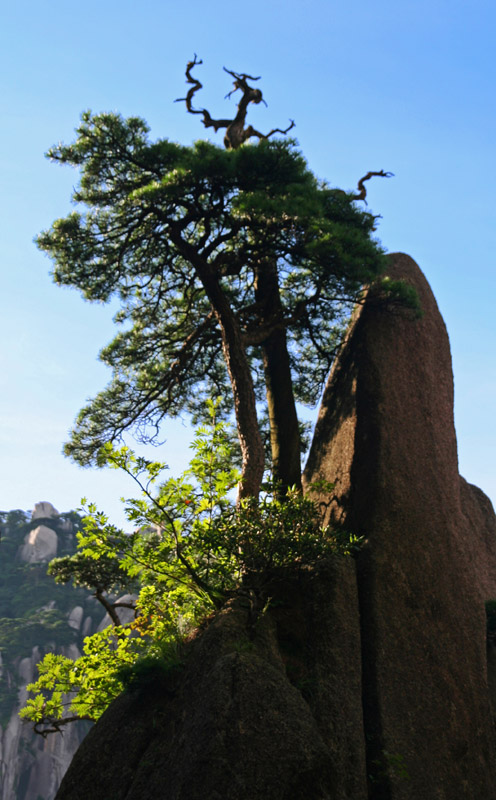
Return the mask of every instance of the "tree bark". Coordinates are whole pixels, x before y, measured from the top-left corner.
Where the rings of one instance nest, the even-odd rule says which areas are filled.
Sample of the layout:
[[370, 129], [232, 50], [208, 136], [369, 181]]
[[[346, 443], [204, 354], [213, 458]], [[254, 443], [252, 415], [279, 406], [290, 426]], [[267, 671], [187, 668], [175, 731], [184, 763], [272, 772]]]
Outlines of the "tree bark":
[[94, 596], [103, 606], [111, 619], [114, 626], [119, 626], [122, 624], [120, 618], [115, 609], [115, 605], [106, 599], [103, 593], [103, 589], [96, 588]]
[[284, 497], [289, 487], [295, 486], [301, 491], [300, 435], [292, 382], [286, 332], [284, 325], [277, 326], [277, 320], [283, 318], [283, 309], [280, 296], [277, 266], [271, 263], [263, 263], [256, 268], [255, 299], [261, 306], [261, 322], [270, 326], [272, 330], [261, 345], [264, 368], [270, 429], [270, 439], [273, 467], [273, 476], [280, 498]]
[[238, 501], [246, 497], [258, 498], [265, 465], [264, 449], [259, 429], [253, 380], [244, 345], [241, 330], [237, 319], [213, 269], [200, 255], [195, 248], [183, 240], [179, 232], [170, 227], [170, 237], [173, 242], [194, 268], [216, 315], [221, 332], [223, 352], [232, 388], [236, 422], [242, 457], [242, 475], [238, 490]]

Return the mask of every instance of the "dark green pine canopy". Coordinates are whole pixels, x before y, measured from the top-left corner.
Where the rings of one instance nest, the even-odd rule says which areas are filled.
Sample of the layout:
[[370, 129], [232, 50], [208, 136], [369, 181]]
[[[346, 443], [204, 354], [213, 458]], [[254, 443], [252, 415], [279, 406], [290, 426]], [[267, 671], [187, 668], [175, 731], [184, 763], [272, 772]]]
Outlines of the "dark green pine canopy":
[[[374, 216], [358, 207], [352, 194], [331, 188], [314, 177], [293, 140], [264, 140], [229, 150], [201, 140], [189, 148], [166, 140], [149, 141], [147, 125], [142, 119], [84, 112], [74, 144], [56, 146], [48, 154], [52, 160], [80, 168], [80, 183], [73, 196], [79, 208], [38, 237], [38, 246], [53, 258], [55, 282], [78, 288], [89, 301], [106, 301], [117, 296], [122, 306], [115, 319], [123, 328], [100, 355], [113, 371], [111, 383], [80, 412], [65, 451], [82, 465], [96, 461], [99, 448], [131, 428], [145, 441], [154, 437], [164, 417], [186, 412], [201, 420], [207, 396], [222, 395], [225, 413], [235, 410], [244, 468], [255, 450], [257, 476], [245, 493], [253, 494], [261, 480], [257, 402], [267, 401], [275, 475], [286, 485], [299, 481], [299, 438], [294, 429], [295, 403], [316, 404], [353, 303], [364, 285], [384, 271], [383, 251], [373, 236]], [[283, 475], [287, 459], [293, 462], [289, 475]]]

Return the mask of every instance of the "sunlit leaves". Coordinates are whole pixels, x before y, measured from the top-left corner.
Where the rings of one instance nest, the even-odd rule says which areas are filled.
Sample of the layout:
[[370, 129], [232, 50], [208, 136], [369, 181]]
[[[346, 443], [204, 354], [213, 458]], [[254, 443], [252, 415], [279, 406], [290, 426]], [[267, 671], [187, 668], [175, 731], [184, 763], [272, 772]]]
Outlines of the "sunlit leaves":
[[[133, 477], [141, 492], [137, 497], [126, 500], [126, 513], [135, 530], [129, 535], [108, 522], [107, 516], [85, 500], [84, 530], [78, 533], [78, 552], [73, 556], [53, 560], [50, 571], [56, 580], [94, 588], [97, 597], [104, 592], [118, 614], [119, 606], [113, 599], [118, 593], [133, 588], [138, 592], [134, 619], [126, 625], [115, 624], [85, 639], [82, 656], [75, 661], [49, 652], [39, 666], [39, 679], [28, 687], [32, 695], [21, 715], [50, 731], [71, 718], [98, 719], [106, 707], [129, 684], [155, 667], [165, 670], [181, 662], [180, 643], [183, 637], [243, 586], [263, 597], [275, 569], [302, 567], [334, 553], [350, 556], [360, 545], [360, 539], [322, 525], [313, 500], [292, 489], [283, 501], [268, 483], [259, 502], [249, 498], [235, 506], [232, 493], [240, 474], [234, 466], [228, 426], [218, 418], [219, 401], [208, 401], [210, 425], [198, 428], [192, 443], [193, 454], [189, 469], [180, 477], [163, 480], [164, 464], [139, 457], [127, 447], [116, 449], [107, 444], [100, 452], [101, 460]], [[320, 482], [314, 489], [325, 492], [333, 488]]]

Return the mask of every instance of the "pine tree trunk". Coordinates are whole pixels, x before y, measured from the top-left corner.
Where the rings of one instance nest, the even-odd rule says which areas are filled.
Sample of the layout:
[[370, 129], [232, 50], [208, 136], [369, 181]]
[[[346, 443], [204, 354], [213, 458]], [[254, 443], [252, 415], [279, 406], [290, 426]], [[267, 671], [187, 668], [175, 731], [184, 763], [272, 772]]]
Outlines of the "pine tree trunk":
[[[262, 344], [262, 351], [270, 427], [270, 438], [273, 466], [273, 477], [281, 498], [285, 495], [289, 487], [294, 486], [301, 490], [300, 436], [293, 390], [285, 326], [281, 325], [272, 330]], [[255, 295], [257, 302], [261, 304], [261, 323], [272, 327], [273, 323], [282, 318], [283, 312], [279, 289], [277, 269], [276, 264], [264, 263], [256, 269]]]
[[253, 380], [244, 345], [241, 330], [237, 319], [224, 292], [221, 287], [217, 276], [210, 266], [193, 247], [183, 240], [181, 236], [171, 229], [170, 236], [173, 242], [194, 267], [214, 310], [221, 332], [223, 352], [232, 388], [236, 422], [242, 457], [242, 475], [238, 490], [238, 500], [247, 497], [258, 497], [263, 476], [265, 461], [263, 444], [259, 429]]

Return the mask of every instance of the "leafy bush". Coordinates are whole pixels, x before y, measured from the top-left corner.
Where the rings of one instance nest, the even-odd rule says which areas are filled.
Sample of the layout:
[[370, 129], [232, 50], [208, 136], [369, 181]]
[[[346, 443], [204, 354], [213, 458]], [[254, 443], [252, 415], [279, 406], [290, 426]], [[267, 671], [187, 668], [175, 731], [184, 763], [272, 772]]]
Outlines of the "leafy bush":
[[192, 446], [194, 453], [189, 469], [179, 478], [159, 482], [165, 465], [138, 457], [126, 447], [116, 450], [109, 446], [102, 449], [101, 458], [132, 476], [141, 488], [141, 497], [125, 501], [127, 517], [138, 528], [129, 535], [109, 523], [107, 517], [93, 505], [88, 505], [83, 530], [78, 533], [78, 554], [53, 561], [50, 571], [60, 583], [73, 579], [77, 584], [95, 588], [95, 594], [116, 617], [119, 607], [109, 593], [132, 586], [139, 587], [135, 619], [127, 625], [115, 624], [85, 639], [83, 655], [76, 661], [49, 653], [39, 665], [39, 679], [27, 688], [33, 695], [20, 715], [35, 722], [40, 733], [58, 729], [67, 721], [76, 718], [98, 719], [113, 698], [127, 686], [158, 669], [166, 670], [182, 663], [179, 642], [212, 611], [219, 608], [242, 588], [252, 590], [263, 602], [264, 590], [274, 569], [296, 564], [309, 564], [332, 553], [351, 554], [360, 544], [358, 539], [322, 526], [315, 503], [294, 489], [282, 498], [267, 485], [261, 500], [247, 499], [235, 504], [232, 494], [240, 474], [232, 464], [230, 438], [226, 424], [216, 419], [217, 403], [210, 402], [211, 426], [198, 428]]

